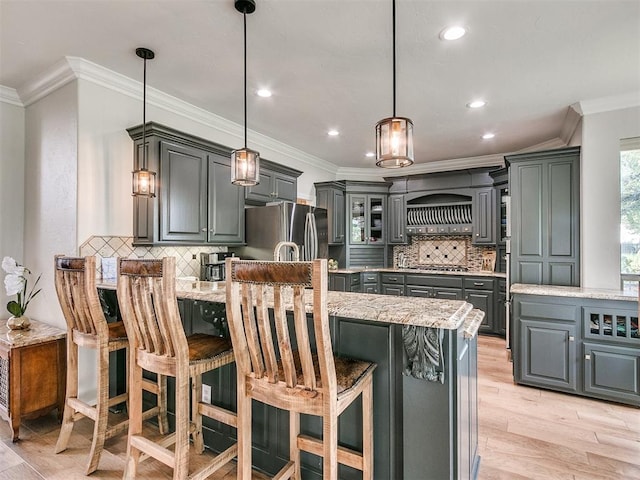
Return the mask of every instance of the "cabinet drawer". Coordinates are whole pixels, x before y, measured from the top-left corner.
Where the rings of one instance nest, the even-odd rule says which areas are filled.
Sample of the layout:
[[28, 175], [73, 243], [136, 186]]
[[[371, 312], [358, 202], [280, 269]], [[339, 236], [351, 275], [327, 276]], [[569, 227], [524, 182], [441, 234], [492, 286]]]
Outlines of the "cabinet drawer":
[[474, 277], [470, 278], [464, 278], [464, 288], [467, 289], [493, 290], [494, 288], [495, 279], [491, 278], [477, 278]]
[[566, 321], [575, 322], [578, 307], [574, 305], [568, 305], [521, 300], [516, 302], [517, 315], [522, 318], [538, 318], [547, 321], [559, 320]]
[[350, 283], [352, 286], [355, 285], [359, 285], [360, 283], [360, 276], [358, 275], [351, 275], [350, 278]]
[[405, 283], [408, 285], [427, 286], [445, 287], [454, 288], [462, 288], [463, 284], [462, 277], [446, 275], [424, 275], [415, 274], [411, 275], [406, 275]]
[[374, 283], [378, 281], [378, 273], [362, 273], [362, 282], [367, 283]]
[[383, 273], [381, 275], [381, 282], [385, 284], [391, 284], [404, 285], [404, 275], [399, 274]]

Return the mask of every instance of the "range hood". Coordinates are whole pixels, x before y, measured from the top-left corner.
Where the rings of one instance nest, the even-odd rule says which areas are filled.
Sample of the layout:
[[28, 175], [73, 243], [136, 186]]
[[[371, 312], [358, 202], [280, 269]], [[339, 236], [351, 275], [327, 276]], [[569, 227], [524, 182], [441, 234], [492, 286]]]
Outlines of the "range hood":
[[470, 235], [472, 231], [472, 198], [464, 195], [438, 194], [436, 195], [428, 195], [417, 198], [407, 203], [407, 235], [462, 234]]

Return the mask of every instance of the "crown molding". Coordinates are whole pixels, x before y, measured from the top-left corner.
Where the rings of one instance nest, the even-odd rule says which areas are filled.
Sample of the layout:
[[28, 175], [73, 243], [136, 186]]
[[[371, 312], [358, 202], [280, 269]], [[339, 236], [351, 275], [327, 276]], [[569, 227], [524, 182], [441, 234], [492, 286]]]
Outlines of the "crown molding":
[[582, 116], [586, 115], [640, 106], [640, 91], [635, 91], [624, 94], [599, 98], [590, 100], [585, 100], [577, 102], [574, 107]]
[[561, 130], [559, 138], [563, 141], [565, 145], [568, 145], [572, 138], [577, 128], [581, 121], [582, 117], [580, 113], [577, 109], [577, 105], [573, 104], [568, 108]]
[[24, 106], [17, 91], [15, 89], [1, 85], [0, 86], [0, 102], [22, 107]]
[[568, 142], [564, 142], [562, 138], [557, 137], [552, 139], [533, 145], [527, 147], [516, 151], [506, 153], [503, 155], [509, 155], [521, 153], [525, 153], [556, 149], [566, 147], [568, 144]]
[[472, 168], [489, 167], [493, 166], [498, 167], [504, 167], [504, 154], [489, 155], [436, 161], [414, 164], [408, 167], [393, 169], [369, 168], [338, 168], [337, 174], [339, 178], [351, 179], [355, 178], [362, 179], [380, 179], [383, 177], [401, 176], [441, 172]]
[[[25, 106], [42, 98], [75, 79], [87, 81], [135, 99], [140, 99], [143, 86], [142, 82], [135, 80], [79, 57], [67, 56], [34, 81], [19, 89], [19, 97]], [[154, 106], [191, 120], [235, 138], [241, 143], [244, 139], [244, 127], [236, 123], [149, 86], [147, 86], [147, 103]], [[253, 144], [255, 149], [265, 149], [301, 163], [335, 173], [337, 168], [334, 164], [250, 129]]]

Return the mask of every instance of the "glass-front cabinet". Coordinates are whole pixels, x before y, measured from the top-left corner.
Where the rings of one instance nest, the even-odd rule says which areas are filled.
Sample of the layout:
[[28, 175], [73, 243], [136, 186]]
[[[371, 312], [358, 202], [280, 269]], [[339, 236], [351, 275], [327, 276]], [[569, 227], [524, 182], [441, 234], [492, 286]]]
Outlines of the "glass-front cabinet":
[[386, 196], [380, 195], [354, 194], [348, 194], [348, 236], [350, 244], [361, 245], [383, 245], [385, 240], [386, 200]]

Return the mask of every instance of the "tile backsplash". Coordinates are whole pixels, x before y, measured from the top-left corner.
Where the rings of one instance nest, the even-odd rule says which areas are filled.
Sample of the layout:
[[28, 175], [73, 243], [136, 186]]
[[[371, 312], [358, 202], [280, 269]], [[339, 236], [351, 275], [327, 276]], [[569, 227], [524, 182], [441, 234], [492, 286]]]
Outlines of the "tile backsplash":
[[157, 259], [167, 256], [172, 256], [176, 258], [176, 276], [181, 277], [191, 276], [200, 277], [200, 252], [208, 253], [227, 252], [227, 246], [154, 246], [150, 247], [142, 246], [133, 246], [133, 237], [107, 236], [92, 236], [79, 247], [79, 256], [95, 256], [99, 257], [97, 261], [98, 276], [102, 278], [102, 266], [101, 258], [120, 257], [146, 259]]
[[398, 254], [403, 252], [409, 266], [422, 265], [441, 265], [465, 267], [472, 271], [480, 271], [482, 267], [482, 256], [485, 251], [496, 251], [494, 246], [472, 246], [471, 236], [423, 236], [412, 236], [410, 245], [394, 246], [393, 251], [393, 267], [398, 266]]

